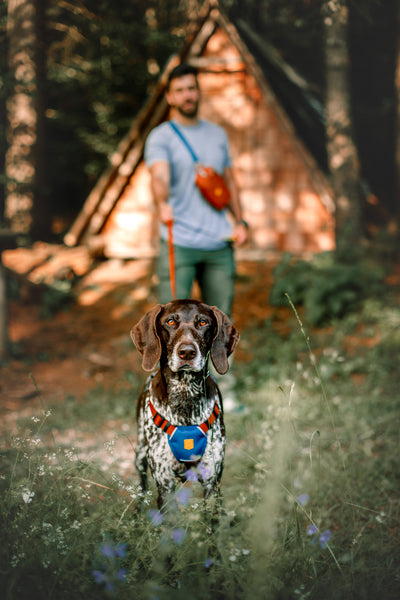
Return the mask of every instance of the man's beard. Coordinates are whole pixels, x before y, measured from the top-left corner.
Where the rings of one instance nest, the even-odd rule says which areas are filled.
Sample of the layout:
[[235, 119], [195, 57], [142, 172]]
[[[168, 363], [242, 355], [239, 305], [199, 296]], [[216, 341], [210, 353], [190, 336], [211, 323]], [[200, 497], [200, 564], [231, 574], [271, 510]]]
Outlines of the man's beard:
[[185, 108], [185, 106], [175, 106], [178, 111], [182, 116], [191, 118], [192, 117], [196, 117], [198, 113], [199, 104], [199, 102], [192, 103]]

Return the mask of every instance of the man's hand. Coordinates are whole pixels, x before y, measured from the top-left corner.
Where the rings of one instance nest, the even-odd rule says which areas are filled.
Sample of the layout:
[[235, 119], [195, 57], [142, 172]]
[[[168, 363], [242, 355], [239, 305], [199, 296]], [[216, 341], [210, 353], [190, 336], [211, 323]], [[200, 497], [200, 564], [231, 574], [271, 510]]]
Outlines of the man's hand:
[[173, 212], [172, 208], [169, 204], [162, 202], [164, 203], [160, 203], [158, 207], [159, 211], [159, 217], [162, 223], [167, 224], [169, 223], [167, 222], [173, 221]]
[[248, 230], [247, 226], [243, 223], [237, 223], [233, 229], [232, 234], [232, 238], [236, 246], [241, 246], [247, 242], [248, 238]]

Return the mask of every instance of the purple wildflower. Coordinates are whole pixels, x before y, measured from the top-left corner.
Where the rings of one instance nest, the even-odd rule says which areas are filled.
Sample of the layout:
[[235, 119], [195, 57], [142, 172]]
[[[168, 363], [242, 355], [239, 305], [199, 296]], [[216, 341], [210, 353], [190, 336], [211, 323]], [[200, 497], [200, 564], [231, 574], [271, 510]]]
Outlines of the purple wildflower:
[[200, 462], [197, 467], [197, 470], [200, 476], [203, 480], [205, 480], [209, 478], [211, 474], [210, 468], [206, 466], [201, 462]]
[[181, 488], [176, 494], [176, 498], [177, 502], [185, 507], [188, 503], [191, 496], [191, 490], [187, 488]]
[[211, 567], [213, 563], [213, 560], [210, 558], [206, 558], [204, 562], [204, 567], [207, 569]]
[[93, 570], [92, 573], [97, 584], [105, 584], [105, 587], [107, 591], [113, 591], [115, 586], [113, 580], [114, 582], [114, 577], [110, 574], [106, 572], [107, 573], [102, 573], [104, 572], [97, 570]]
[[297, 500], [300, 505], [304, 507], [305, 506], [306, 506], [310, 499], [309, 495], [307, 494], [301, 494], [301, 495], [297, 497]]
[[116, 546], [114, 552], [116, 557], [120, 557], [121, 558], [126, 556], [127, 543], [121, 543]]
[[105, 580], [105, 575], [102, 571], [98, 570], [93, 570], [92, 573], [94, 577], [95, 581], [95, 582], [99, 584], [104, 582]]
[[103, 545], [102, 543], [100, 550], [104, 557], [105, 556], [107, 558], [111, 558], [115, 556], [115, 550], [112, 544], [110, 543], [104, 543]]
[[309, 526], [307, 530], [307, 535], [311, 536], [316, 534], [318, 530], [316, 526], [312, 524], [312, 525]]
[[173, 542], [179, 545], [182, 544], [185, 536], [185, 530], [182, 528], [177, 528], [173, 530], [172, 535]]
[[322, 549], [326, 548], [327, 545], [331, 537], [331, 533], [330, 530], [325, 530], [321, 535], [319, 539], [319, 542]]
[[159, 510], [153, 509], [148, 512], [148, 515], [153, 525], [157, 525], [157, 526], [162, 524], [164, 520], [164, 516]]
[[117, 573], [116, 574], [116, 578], [120, 581], [125, 581], [127, 576], [127, 570], [125, 569], [119, 569]]
[[185, 476], [187, 480], [188, 481], [197, 482], [198, 480], [198, 476], [197, 472], [193, 469], [191, 468], [186, 471]]
[[108, 592], [114, 591], [119, 582], [125, 581], [127, 576], [127, 570], [122, 568], [121, 567], [121, 559], [125, 557], [127, 553], [127, 543], [116, 544], [111, 540], [110, 540], [100, 545], [100, 552], [106, 560], [103, 560], [102, 569], [104, 570], [93, 570], [92, 574], [96, 583], [99, 584], [103, 584]]

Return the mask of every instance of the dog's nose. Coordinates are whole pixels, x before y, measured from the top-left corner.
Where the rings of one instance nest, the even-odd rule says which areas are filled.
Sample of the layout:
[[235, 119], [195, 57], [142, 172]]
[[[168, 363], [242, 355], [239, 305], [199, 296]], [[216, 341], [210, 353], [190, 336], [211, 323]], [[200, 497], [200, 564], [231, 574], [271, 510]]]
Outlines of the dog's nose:
[[190, 344], [181, 344], [178, 349], [178, 355], [181, 360], [189, 361], [194, 359], [196, 355], [196, 349], [194, 345]]

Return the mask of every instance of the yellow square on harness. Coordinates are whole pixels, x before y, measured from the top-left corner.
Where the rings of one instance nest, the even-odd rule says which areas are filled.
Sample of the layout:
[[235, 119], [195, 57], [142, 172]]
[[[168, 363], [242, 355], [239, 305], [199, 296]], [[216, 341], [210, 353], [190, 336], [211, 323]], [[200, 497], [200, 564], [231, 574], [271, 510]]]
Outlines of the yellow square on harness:
[[185, 450], [192, 450], [194, 447], [194, 439], [189, 439], [191, 438], [184, 440], [184, 446]]

